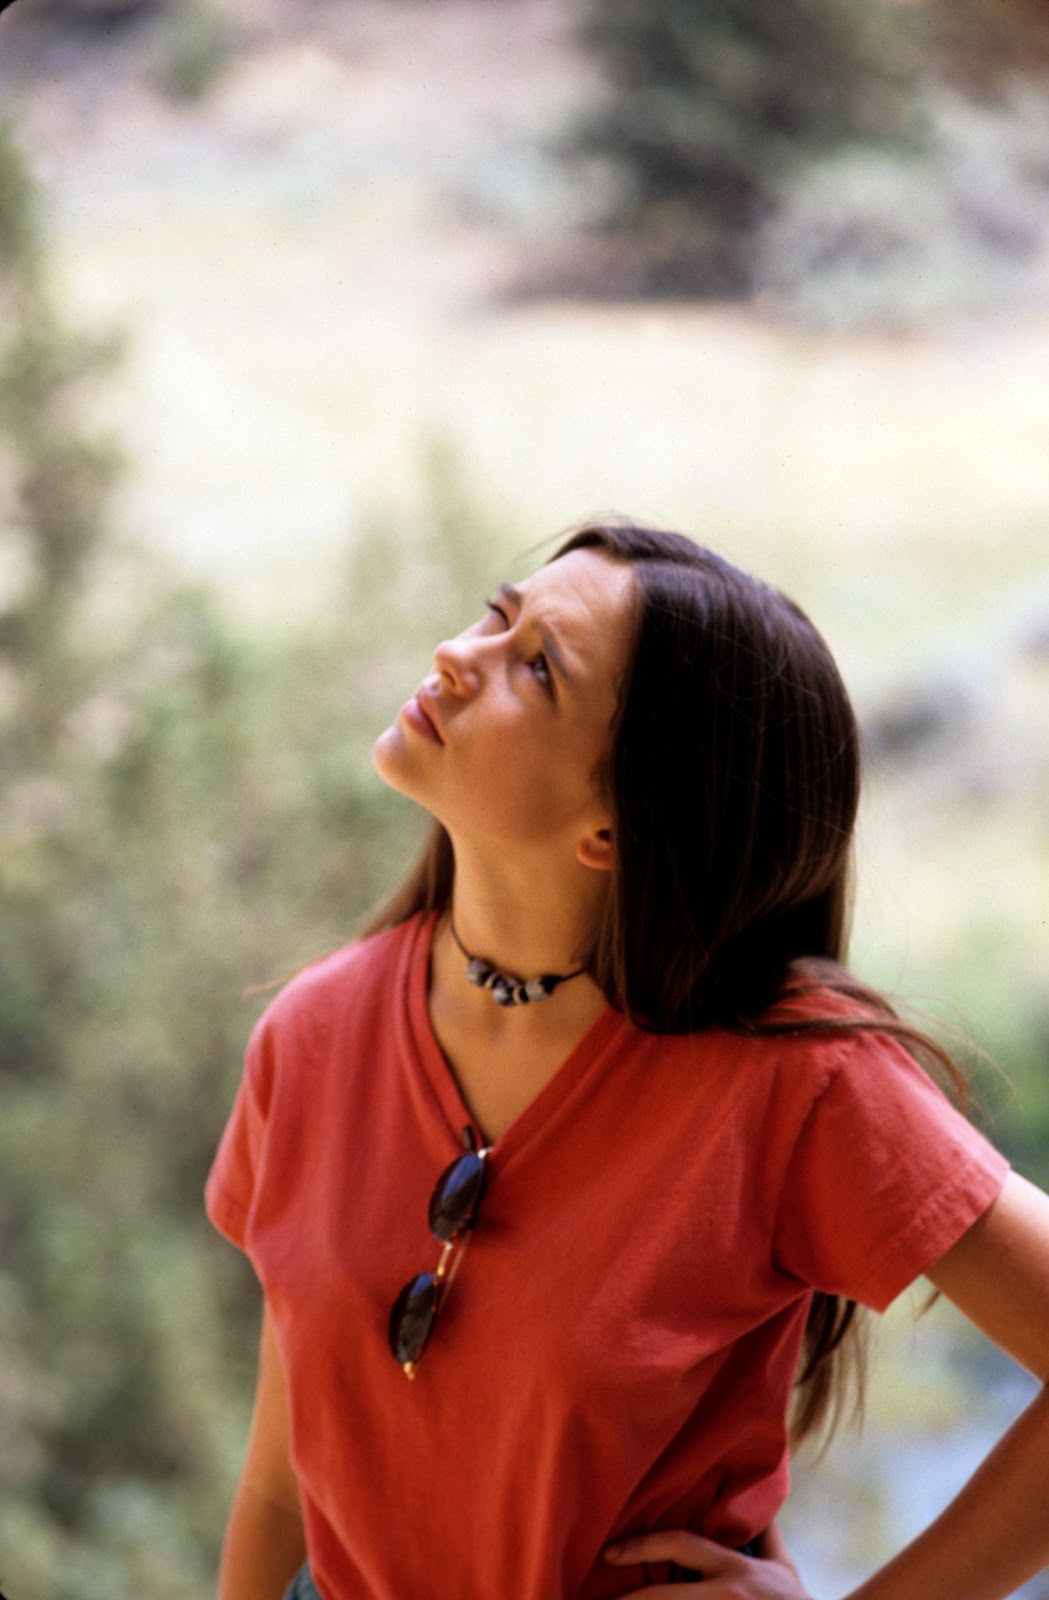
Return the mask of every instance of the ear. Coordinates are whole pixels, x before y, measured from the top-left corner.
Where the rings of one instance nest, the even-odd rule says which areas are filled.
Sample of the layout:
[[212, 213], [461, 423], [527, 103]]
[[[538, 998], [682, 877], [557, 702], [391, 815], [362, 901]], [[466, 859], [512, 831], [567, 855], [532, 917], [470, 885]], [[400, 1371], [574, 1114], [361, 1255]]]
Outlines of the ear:
[[576, 848], [576, 856], [581, 864], [593, 870], [606, 872], [611, 871], [614, 865], [615, 855], [613, 836], [610, 827], [600, 827], [583, 835], [578, 842]]

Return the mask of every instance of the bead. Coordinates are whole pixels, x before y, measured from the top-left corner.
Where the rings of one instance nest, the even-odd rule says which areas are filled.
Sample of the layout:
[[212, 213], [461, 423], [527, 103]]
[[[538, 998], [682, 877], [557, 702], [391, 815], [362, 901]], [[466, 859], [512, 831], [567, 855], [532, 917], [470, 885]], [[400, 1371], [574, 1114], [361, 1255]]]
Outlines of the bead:
[[[475, 986], [489, 989], [496, 1004], [506, 1007], [537, 1002], [547, 998], [561, 983], [582, 975], [586, 969], [581, 967], [572, 972], [564, 974], [545, 974], [526, 980], [502, 973], [481, 958], [470, 955], [463, 945], [452, 922], [451, 929], [453, 940], [463, 955], [467, 957], [465, 974], [469, 982]], [[0, 10], [4, 1], [0, 0]]]

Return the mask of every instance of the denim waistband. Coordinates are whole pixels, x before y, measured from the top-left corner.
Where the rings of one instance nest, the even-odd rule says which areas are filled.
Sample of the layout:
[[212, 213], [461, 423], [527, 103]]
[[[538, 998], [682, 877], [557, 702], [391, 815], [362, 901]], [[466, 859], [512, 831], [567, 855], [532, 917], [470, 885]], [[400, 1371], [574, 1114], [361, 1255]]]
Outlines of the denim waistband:
[[308, 1563], [305, 1563], [292, 1580], [285, 1593], [284, 1600], [322, 1600], [313, 1580]]
[[[314, 1582], [307, 1562], [295, 1576], [285, 1593], [284, 1600], [322, 1600]], [[673, 1564], [668, 1575], [670, 1583], [687, 1582], [702, 1575]], [[742, 1554], [754, 1556], [758, 1554], [758, 1540], [754, 1539], [740, 1549]]]

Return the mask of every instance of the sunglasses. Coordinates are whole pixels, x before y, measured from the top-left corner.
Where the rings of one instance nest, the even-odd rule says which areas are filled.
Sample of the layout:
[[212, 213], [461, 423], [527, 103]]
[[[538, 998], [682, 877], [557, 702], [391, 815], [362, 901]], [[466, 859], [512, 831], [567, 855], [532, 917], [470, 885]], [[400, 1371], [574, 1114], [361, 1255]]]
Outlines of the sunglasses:
[[436, 1270], [416, 1275], [402, 1288], [393, 1305], [389, 1319], [388, 1340], [391, 1351], [409, 1379], [415, 1378], [416, 1366], [429, 1339], [441, 1305], [461, 1261], [467, 1233], [473, 1228], [486, 1186], [489, 1147], [478, 1148], [473, 1128], [465, 1127], [462, 1136], [464, 1153], [449, 1165], [438, 1178], [429, 1203], [429, 1228], [442, 1247]]

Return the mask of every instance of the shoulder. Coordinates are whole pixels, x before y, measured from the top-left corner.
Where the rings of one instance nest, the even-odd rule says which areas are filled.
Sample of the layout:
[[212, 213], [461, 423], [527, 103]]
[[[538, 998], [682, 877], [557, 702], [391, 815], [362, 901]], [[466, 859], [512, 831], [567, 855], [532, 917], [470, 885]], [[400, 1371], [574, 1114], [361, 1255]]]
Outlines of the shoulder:
[[900, 1096], [915, 1109], [920, 1103], [939, 1113], [942, 1107], [968, 1101], [960, 1073], [953, 1082], [951, 1060], [918, 1030], [901, 1019], [888, 1003], [835, 967], [826, 981], [822, 962], [815, 972], [798, 975], [766, 1011], [748, 1023], [710, 1030], [708, 1047], [717, 1053], [720, 1070], [733, 1073], [739, 1086], [746, 1082], [771, 1112], [800, 1126], [824, 1104], [863, 1118], [881, 1115], [887, 1103]]
[[657, 1095], [684, 1118], [690, 1106], [700, 1118], [712, 1115], [716, 1106], [725, 1118], [749, 1126], [760, 1139], [797, 1137], [811, 1114], [839, 1079], [857, 1083], [860, 1099], [873, 1092], [878, 1082], [915, 1073], [932, 1088], [931, 1082], [902, 1044], [881, 1029], [881, 1019], [831, 988], [810, 988], [785, 995], [760, 1017], [734, 1025], [718, 1024], [689, 1033], [657, 1034], [633, 1030], [629, 1035], [648, 1100]]
[[791, 986], [754, 1028], [755, 1034], [779, 1046], [789, 1070], [807, 1075], [813, 1092], [808, 1123], [811, 1128], [831, 1128], [845, 1140], [871, 1130], [889, 1141], [952, 1140], [960, 1152], [982, 1150], [986, 1142], [969, 1120], [970, 1096], [965, 1076], [933, 1038], [901, 1016], [875, 991], [868, 989], [837, 968], [838, 977], [828, 983], [804, 978]]
[[263, 1039], [300, 1040], [317, 1039], [354, 1015], [366, 1017], [398, 988], [397, 979], [406, 972], [421, 928], [421, 918], [414, 917], [403, 923], [352, 943], [315, 960], [297, 972], [267, 1006], [251, 1033], [253, 1046]]
[[900, 1021], [889, 1001], [876, 990], [864, 984], [838, 963], [829, 960], [812, 959], [795, 962], [780, 993], [759, 1020], [759, 1024], [793, 1023], [800, 1027], [812, 1024], [846, 1024], [883, 1022], [891, 1026]]
[[815, 1073], [818, 1094], [836, 1085], [838, 1098], [846, 1093], [860, 1101], [877, 1099], [899, 1085], [933, 1104], [968, 1101], [964, 1079], [947, 1054], [919, 1029], [900, 1017], [886, 1000], [843, 973], [840, 982], [804, 978], [792, 984], [754, 1027], [754, 1038], [779, 1045], [783, 1061]]

